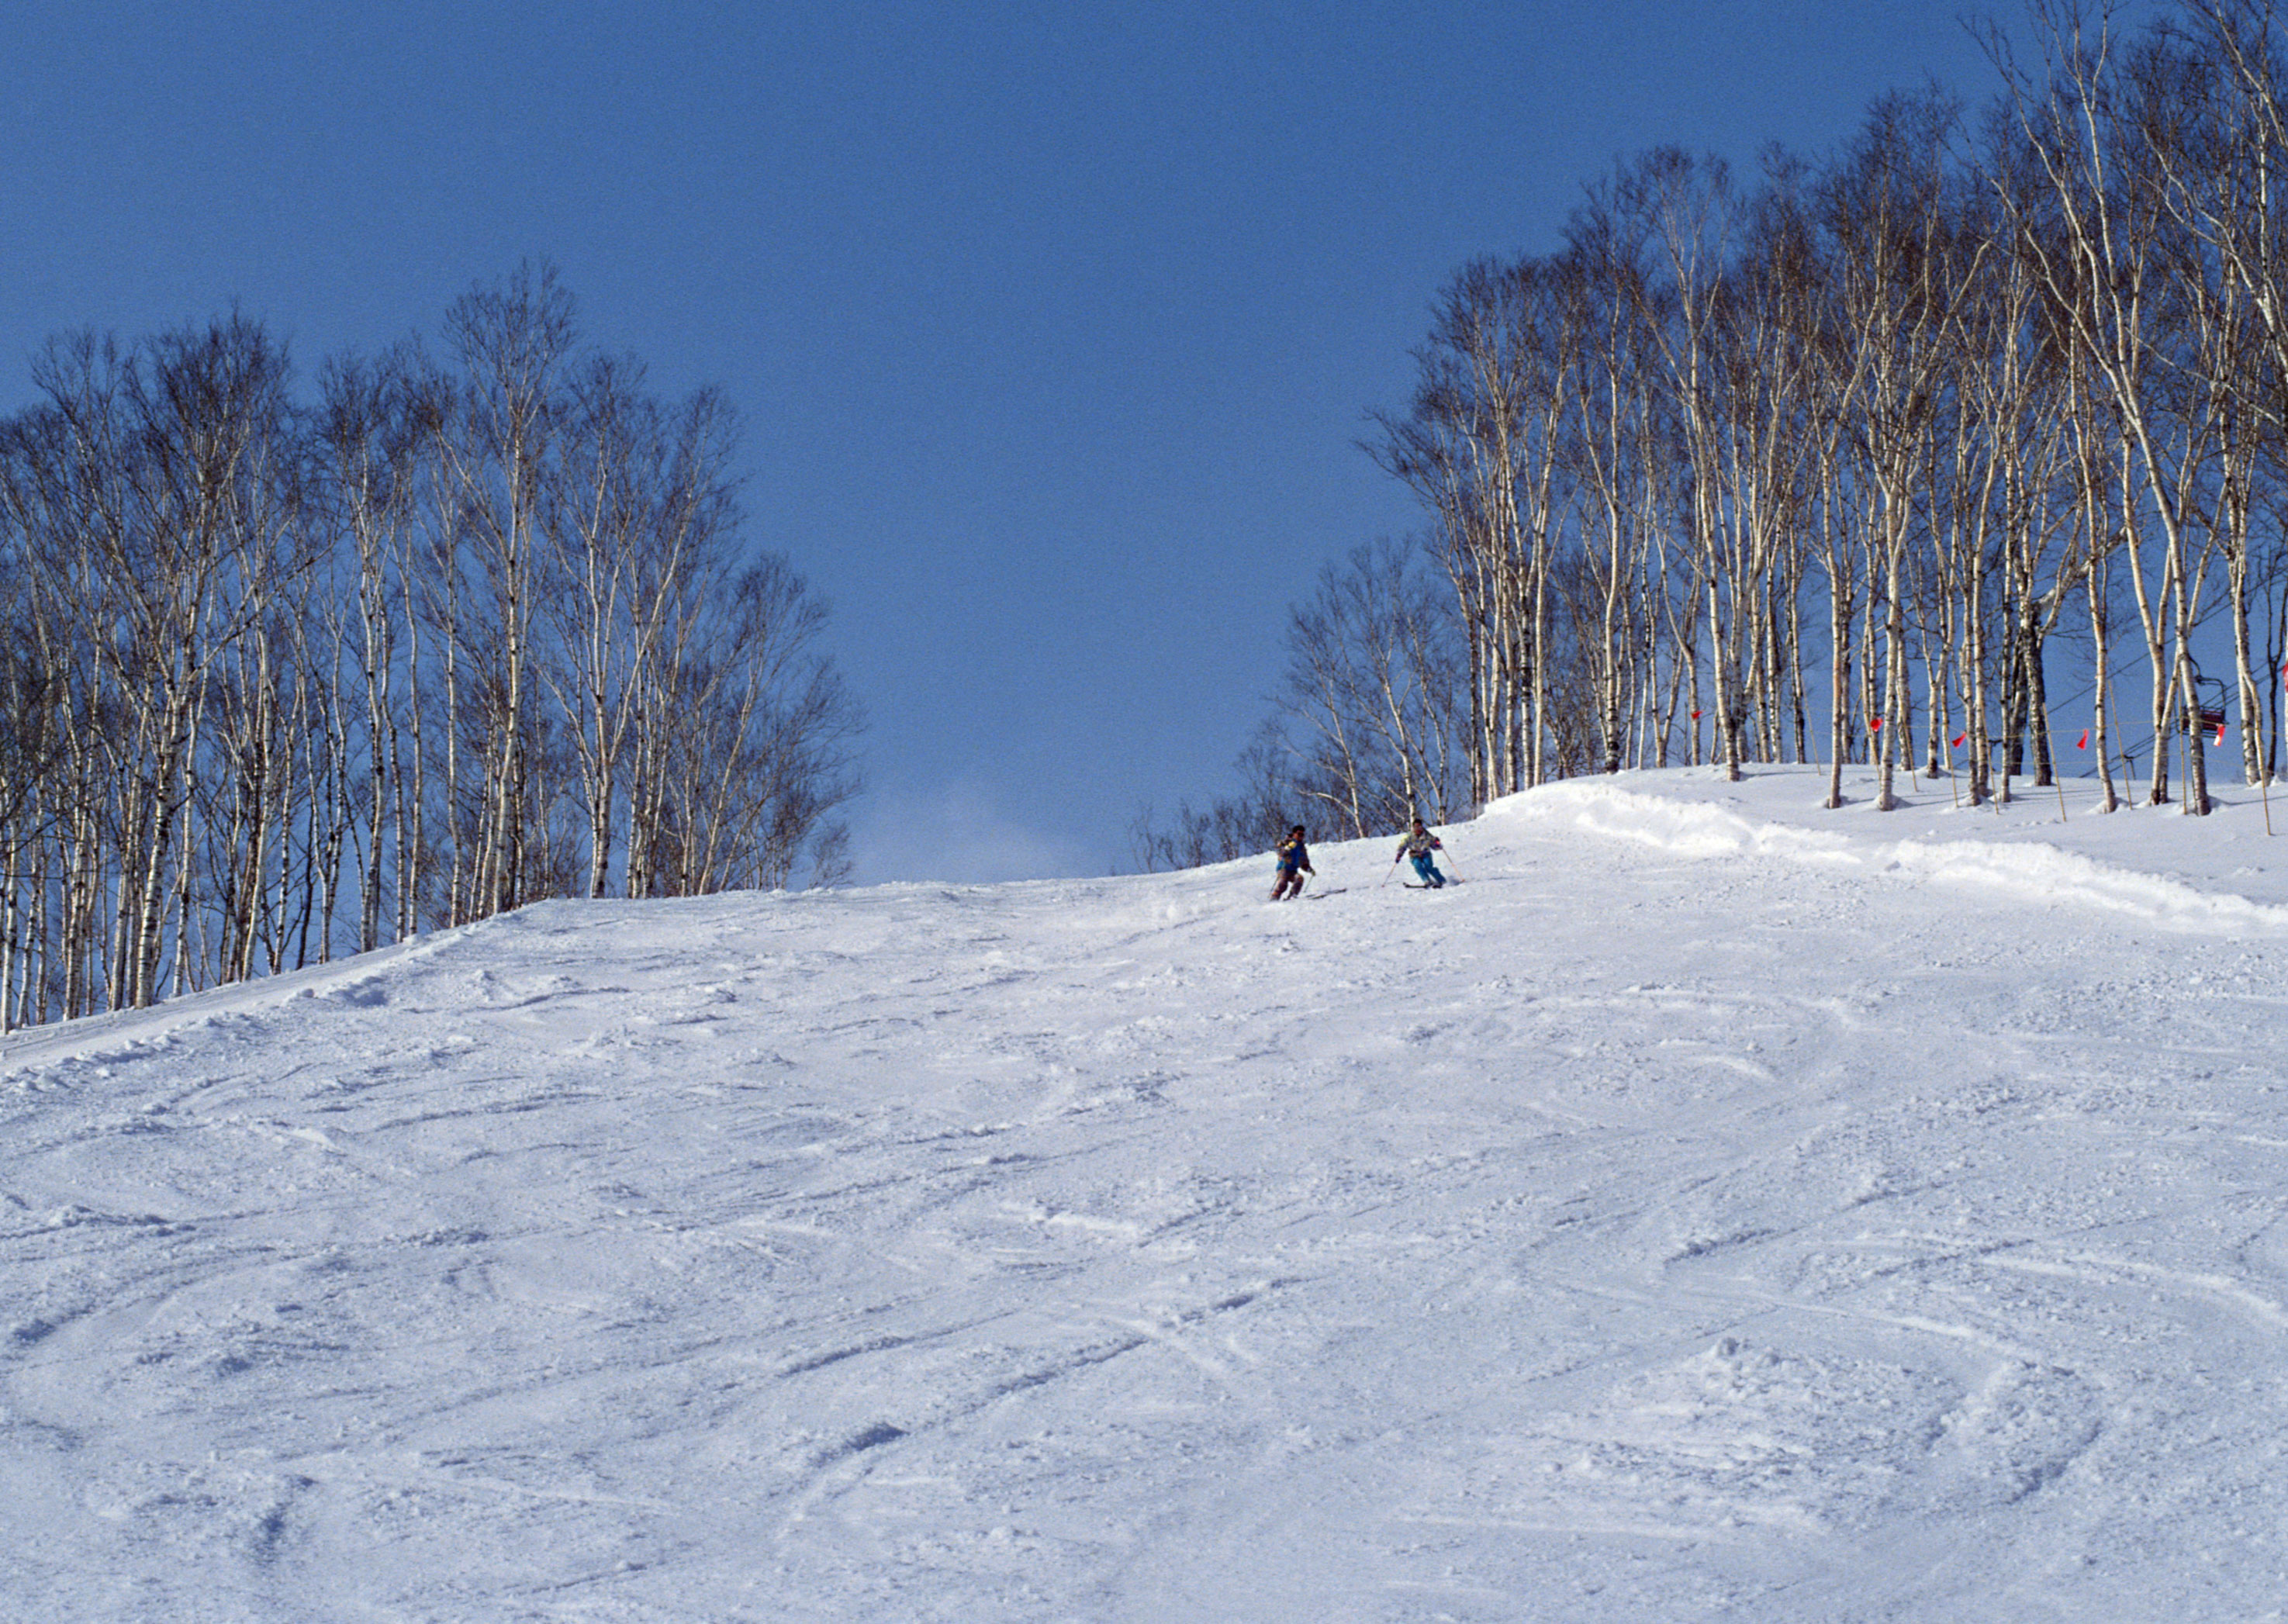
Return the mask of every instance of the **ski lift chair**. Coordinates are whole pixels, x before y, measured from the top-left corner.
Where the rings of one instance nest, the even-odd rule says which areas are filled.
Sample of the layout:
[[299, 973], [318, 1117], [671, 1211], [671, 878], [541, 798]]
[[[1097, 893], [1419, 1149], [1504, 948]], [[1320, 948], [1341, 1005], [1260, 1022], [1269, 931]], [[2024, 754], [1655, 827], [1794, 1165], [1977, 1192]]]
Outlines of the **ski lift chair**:
[[2197, 663], [2189, 660], [2194, 687], [2194, 705], [2201, 731], [2217, 733], [2220, 736], [2227, 721], [2228, 697], [2226, 685], [2220, 679], [2204, 677]]

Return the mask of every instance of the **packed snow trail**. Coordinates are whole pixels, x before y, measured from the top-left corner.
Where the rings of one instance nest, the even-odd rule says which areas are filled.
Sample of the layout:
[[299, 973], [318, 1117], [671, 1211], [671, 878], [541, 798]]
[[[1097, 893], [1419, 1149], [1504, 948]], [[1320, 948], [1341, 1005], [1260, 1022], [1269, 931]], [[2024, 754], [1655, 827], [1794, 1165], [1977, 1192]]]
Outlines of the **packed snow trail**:
[[1533, 793], [1448, 833], [1471, 883], [1426, 896], [1380, 884], [1386, 842], [1320, 847], [1322, 906], [1268, 905], [1268, 860], [1170, 876], [645, 904], [553, 904], [322, 970], [8, 1040], [0, 1067], [0, 1615], [52, 1620], [1510, 1620], [2278, 1618], [2288, 1590], [2288, 1265], [2283, 883], [2248, 806], [2199, 829], [2157, 811], [2059, 823], [2055, 809], [1815, 813], [1810, 776], [1664, 774]]

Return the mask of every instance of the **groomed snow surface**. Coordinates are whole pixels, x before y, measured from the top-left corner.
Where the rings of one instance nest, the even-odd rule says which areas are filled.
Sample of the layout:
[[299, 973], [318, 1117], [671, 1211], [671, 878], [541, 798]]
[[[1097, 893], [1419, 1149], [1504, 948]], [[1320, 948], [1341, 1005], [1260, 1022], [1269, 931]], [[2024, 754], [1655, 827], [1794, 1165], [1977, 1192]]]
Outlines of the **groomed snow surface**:
[[2269, 838], [2253, 790], [2205, 821], [2152, 808], [2097, 817], [2088, 783], [1972, 812], [1925, 780], [1904, 812], [1820, 808], [1815, 772], [1680, 771], [1550, 787], [1444, 833], [1465, 884], [1439, 893], [1385, 883], [1394, 841], [1318, 847], [1313, 899], [1272, 906], [1269, 859], [1167, 876], [627, 904], [552, 904], [321, 970], [7, 1040], [0, 1057], [0, 1617], [48, 1620], [2257, 1620], [2288, 1606], [2288, 801]]

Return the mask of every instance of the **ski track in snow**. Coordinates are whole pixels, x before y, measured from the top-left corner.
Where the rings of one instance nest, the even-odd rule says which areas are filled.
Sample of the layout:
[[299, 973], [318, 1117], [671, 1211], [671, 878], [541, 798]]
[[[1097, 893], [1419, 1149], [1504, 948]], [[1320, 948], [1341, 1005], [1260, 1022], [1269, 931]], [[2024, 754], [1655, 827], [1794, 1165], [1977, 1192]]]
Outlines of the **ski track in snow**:
[[1389, 842], [1320, 847], [1324, 907], [1265, 904], [1268, 860], [1175, 875], [648, 904], [553, 904], [324, 969], [7, 1040], [0, 1067], [0, 1613], [47, 1620], [1852, 1620], [2278, 1618], [2287, 1603], [2287, 1101], [2279, 1068], [2288, 897], [2251, 804], [2197, 828], [2155, 810], [2098, 819], [2035, 798], [2000, 812], [1817, 812], [1807, 773], [1727, 785], [1697, 770], [1550, 787], [1445, 833], [1468, 883], [1428, 895], [1378, 883]]

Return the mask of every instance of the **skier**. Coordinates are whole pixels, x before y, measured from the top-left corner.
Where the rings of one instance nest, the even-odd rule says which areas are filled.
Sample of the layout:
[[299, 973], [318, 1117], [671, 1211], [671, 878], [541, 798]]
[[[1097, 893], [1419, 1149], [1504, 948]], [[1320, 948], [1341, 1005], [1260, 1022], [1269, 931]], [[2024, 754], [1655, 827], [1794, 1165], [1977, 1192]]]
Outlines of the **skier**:
[[1274, 901], [1301, 895], [1304, 884], [1303, 875], [1316, 873], [1308, 858], [1304, 825], [1296, 825], [1277, 848], [1278, 865], [1277, 875], [1271, 898]]
[[1410, 831], [1403, 840], [1398, 852], [1398, 858], [1410, 858], [1414, 870], [1425, 886], [1435, 888], [1447, 884], [1446, 877], [1435, 867], [1431, 853], [1442, 849], [1442, 842], [1426, 829], [1423, 820], [1418, 817], [1413, 820]]

